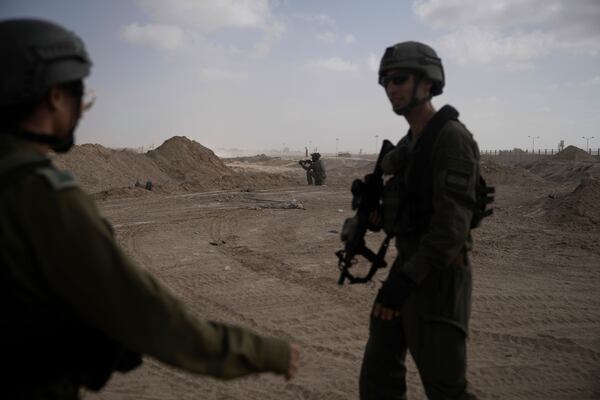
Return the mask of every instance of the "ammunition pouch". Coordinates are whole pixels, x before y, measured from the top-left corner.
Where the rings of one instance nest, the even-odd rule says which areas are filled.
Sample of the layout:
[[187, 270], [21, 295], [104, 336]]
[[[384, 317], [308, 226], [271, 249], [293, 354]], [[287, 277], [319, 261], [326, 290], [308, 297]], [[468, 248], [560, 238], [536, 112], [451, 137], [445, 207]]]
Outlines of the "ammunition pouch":
[[395, 175], [387, 181], [384, 187], [382, 198], [382, 203], [383, 229], [386, 234], [393, 236], [399, 236], [406, 232], [410, 231], [410, 209], [407, 197], [406, 184], [402, 175]]

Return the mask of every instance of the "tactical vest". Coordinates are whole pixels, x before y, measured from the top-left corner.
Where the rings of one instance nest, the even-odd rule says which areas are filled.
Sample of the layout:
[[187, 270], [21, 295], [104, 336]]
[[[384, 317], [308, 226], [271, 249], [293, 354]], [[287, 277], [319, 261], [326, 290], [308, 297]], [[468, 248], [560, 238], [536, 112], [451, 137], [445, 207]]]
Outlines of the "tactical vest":
[[[434, 211], [433, 202], [433, 184], [432, 157], [434, 144], [445, 125], [451, 120], [458, 121], [458, 111], [447, 104], [439, 110], [429, 121], [412, 150], [409, 149], [409, 136], [404, 137], [397, 145], [398, 153], [404, 155], [396, 161], [399, 165], [397, 173], [385, 183], [383, 196], [383, 229], [389, 235], [403, 237], [419, 237], [427, 231]], [[494, 193], [494, 188], [488, 187], [484, 179], [479, 174], [476, 184], [476, 204], [473, 210], [473, 217], [471, 223], [471, 228], [477, 227], [485, 217], [493, 212], [485, 207], [494, 200], [490, 193]]]
[[[133, 369], [142, 363], [139, 354], [126, 350], [103, 332], [82, 321], [69, 310], [56, 309], [46, 304], [40, 304], [33, 301], [25, 288], [17, 286], [11, 271], [0, 264], [0, 330], [2, 334], [1, 353], [6, 372], [0, 378], [0, 389], [14, 392], [34, 386], [53, 385], [66, 382], [94, 390], [98, 390], [105, 385], [114, 370], [125, 372]], [[74, 181], [53, 167], [48, 158], [33, 154], [28, 155], [14, 154], [0, 159], [0, 193], [19, 181], [33, 174], [44, 176], [55, 190], [75, 186]], [[37, 284], [36, 278], [31, 276], [32, 284]], [[0, 248], [0, 261], [4, 257]], [[53, 311], [49, 317], [47, 310]]]

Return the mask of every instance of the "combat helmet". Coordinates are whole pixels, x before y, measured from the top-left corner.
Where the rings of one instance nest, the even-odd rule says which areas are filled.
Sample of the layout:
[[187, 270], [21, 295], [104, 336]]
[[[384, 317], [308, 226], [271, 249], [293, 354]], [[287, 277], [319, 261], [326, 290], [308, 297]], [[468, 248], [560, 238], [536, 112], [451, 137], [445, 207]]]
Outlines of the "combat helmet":
[[316, 152], [315, 153], [311, 153], [311, 157], [314, 159], [318, 160], [321, 156], [320, 153]]
[[433, 97], [442, 93], [445, 82], [444, 70], [441, 59], [437, 55], [433, 48], [423, 43], [412, 41], [407, 41], [396, 44], [387, 48], [381, 60], [379, 71], [379, 83], [382, 84], [382, 78], [389, 70], [398, 69], [403, 69], [417, 71], [433, 82], [431, 93]]
[[33, 19], [13, 19], [0, 21], [0, 81], [0, 108], [29, 104], [39, 101], [53, 85], [79, 80], [89, 75], [92, 64], [81, 39], [75, 34], [54, 23]]

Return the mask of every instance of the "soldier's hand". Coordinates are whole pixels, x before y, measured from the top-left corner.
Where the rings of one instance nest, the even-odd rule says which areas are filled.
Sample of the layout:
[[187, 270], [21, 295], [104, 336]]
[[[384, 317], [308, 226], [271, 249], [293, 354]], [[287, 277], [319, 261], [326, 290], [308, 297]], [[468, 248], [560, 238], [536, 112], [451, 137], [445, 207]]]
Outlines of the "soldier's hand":
[[368, 222], [370, 226], [371, 227], [375, 227], [380, 228], [382, 224], [382, 215], [380, 211], [378, 210], [375, 210], [371, 211], [368, 217]]
[[297, 344], [293, 343], [290, 346], [290, 361], [288, 370], [285, 376], [286, 380], [292, 379], [296, 374], [298, 370], [300, 363], [300, 348]]
[[393, 308], [388, 308], [384, 306], [380, 303], [375, 303], [374, 307], [373, 308], [373, 314], [374, 316], [383, 320], [391, 320], [397, 317], [401, 314], [399, 310], [391, 309]]

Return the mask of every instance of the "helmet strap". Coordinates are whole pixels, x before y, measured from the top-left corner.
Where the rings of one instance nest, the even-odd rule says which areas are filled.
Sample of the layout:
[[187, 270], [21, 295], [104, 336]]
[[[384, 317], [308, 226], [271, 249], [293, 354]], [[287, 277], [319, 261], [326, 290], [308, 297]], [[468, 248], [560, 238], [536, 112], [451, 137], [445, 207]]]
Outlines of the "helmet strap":
[[394, 108], [394, 112], [398, 115], [404, 116], [414, 108], [419, 105], [429, 101], [432, 97], [431, 95], [427, 97], [421, 99], [417, 99], [417, 90], [419, 85], [423, 79], [423, 74], [417, 74], [414, 85], [411, 97], [411, 100], [408, 105], [400, 108]]

